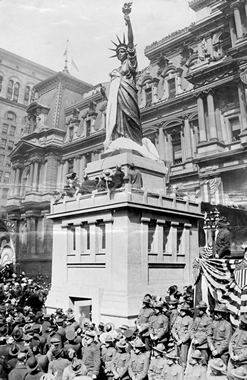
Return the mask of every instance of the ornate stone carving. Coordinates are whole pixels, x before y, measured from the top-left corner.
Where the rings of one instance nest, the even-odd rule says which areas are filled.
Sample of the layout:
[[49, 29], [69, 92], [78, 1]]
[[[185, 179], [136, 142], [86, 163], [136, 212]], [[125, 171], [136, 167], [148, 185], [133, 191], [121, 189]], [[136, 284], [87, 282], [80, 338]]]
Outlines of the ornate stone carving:
[[184, 43], [181, 48], [179, 53], [181, 56], [182, 57], [180, 63], [181, 66], [185, 65], [188, 60], [194, 52], [194, 51], [188, 44]]

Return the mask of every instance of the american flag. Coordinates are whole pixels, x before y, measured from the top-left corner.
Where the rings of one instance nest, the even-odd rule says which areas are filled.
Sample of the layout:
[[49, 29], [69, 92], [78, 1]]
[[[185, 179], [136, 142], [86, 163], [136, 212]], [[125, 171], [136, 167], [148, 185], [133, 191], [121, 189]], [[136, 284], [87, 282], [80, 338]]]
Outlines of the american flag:
[[230, 313], [230, 319], [232, 324], [236, 327], [238, 327], [241, 314], [247, 312], [247, 260], [221, 259], [210, 259], [198, 258], [194, 261], [198, 262], [202, 274], [205, 278], [210, 292], [217, 301], [226, 305]]
[[209, 181], [209, 191], [211, 195], [215, 194], [215, 193], [218, 189], [221, 183], [221, 178], [217, 177], [218, 178], [214, 178], [210, 180]]

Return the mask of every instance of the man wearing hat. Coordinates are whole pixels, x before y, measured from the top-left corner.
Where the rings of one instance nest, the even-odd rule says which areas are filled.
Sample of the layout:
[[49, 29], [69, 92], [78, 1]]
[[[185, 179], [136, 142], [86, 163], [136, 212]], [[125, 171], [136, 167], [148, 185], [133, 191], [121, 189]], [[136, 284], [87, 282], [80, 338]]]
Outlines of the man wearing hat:
[[178, 300], [176, 299], [169, 301], [169, 314], [170, 328], [172, 329], [175, 322], [179, 314], [178, 307]]
[[233, 380], [246, 380], [247, 378], [247, 372], [246, 368], [242, 367], [238, 367], [237, 369], [233, 369], [232, 372]]
[[91, 376], [93, 378], [91, 379], [96, 379], [99, 373], [100, 367], [100, 353], [99, 348], [95, 343], [96, 334], [94, 331], [88, 330], [85, 333], [85, 340], [86, 344], [82, 349], [82, 361], [87, 368], [88, 372], [87, 371], [87, 376]]
[[138, 316], [136, 325], [139, 332], [139, 334], [142, 340], [145, 345], [147, 350], [151, 350], [151, 344], [149, 332], [149, 326], [151, 321], [151, 317], [155, 314], [154, 313], [152, 306], [152, 300], [151, 295], [147, 294], [146, 294], [143, 299], [143, 305], [140, 311]]
[[240, 319], [239, 327], [236, 329], [230, 340], [229, 345], [229, 352], [230, 358], [228, 364], [228, 373], [227, 373], [230, 380], [234, 379], [232, 375], [232, 370], [241, 366], [245, 368], [247, 371], [247, 313], [243, 313]]
[[209, 366], [208, 376], [208, 380], [226, 380], [228, 379], [226, 375], [226, 366], [224, 362], [220, 358], [210, 359], [209, 363], [208, 368]]
[[189, 363], [190, 364], [187, 368], [185, 375], [185, 380], [206, 380], [207, 378], [207, 370], [205, 366], [202, 366], [201, 361], [202, 363], [202, 355], [201, 351], [197, 350], [195, 350], [192, 354]]
[[179, 359], [175, 351], [172, 351], [166, 355], [167, 363], [167, 364], [164, 368], [162, 374], [162, 379], [167, 380], [183, 380], [183, 368], [177, 362], [178, 358]]
[[101, 353], [102, 365], [104, 373], [107, 379], [112, 379], [113, 374], [112, 373], [111, 369], [112, 363], [112, 361], [117, 352], [114, 346], [113, 345], [113, 338], [111, 335], [107, 335], [105, 339], [105, 343], [102, 349]]
[[76, 341], [76, 334], [73, 328], [69, 328], [71, 329], [66, 329], [66, 337], [67, 341], [64, 346], [64, 350], [67, 351], [71, 348], [76, 352], [76, 356], [79, 358], [81, 354], [81, 343], [77, 342]]
[[228, 362], [229, 357], [228, 350], [229, 343], [232, 333], [232, 329], [231, 325], [225, 318], [228, 311], [225, 305], [217, 305], [214, 310], [214, 319], [213, 323], [209, 327], [207, 340], [212, 357], [216, 358], [220, 357], [226, 365]]
[[145, 344], [142, 342], [140, 338], [137, 338], [134, 344], [134, 351], [132, 355], [130, 360], [128, 369], [129, 375], [131, 380], [138, 380], [147, 379], [148, 370], [149, 364], [149, 359], [145, 352], [146, 348], [145, 349]]
[[25, 376], [25, 380], [40, 380], [41, 377], [44, 373], [40, 370], [37, 359], [33, 356], [31, 356], [27, 361], [27, 366], [28, 372]]
[[187, 361], [188, 352], [190, 343], [191, 342], [190, 335], [190, 330], [192, 326], [193, 322], [193, 320], [191, 316], [190, 315], [191, 309], [188, 304], [183, 304], [180, 309], [179, 314], [175, 322], [171, 331], [171, 334], [174, 339], [176, 352], [179, 354], [182, 366], [185, 368]]
[[154, 313], [155, 313], [150, 319], [149, 332], [152, 343], [155, 347], [158, 343], [166, 343], [168, 339], [169, 329], [169, 321], [168, 317], [163, 314], [162, 311], [164, 306], [164, 302], [162, 301], [157, 301], [154, 305]]
[[23, 380], [28, 372], [27, 365], [26, 367], [26, 362], [27, 356], [25, 352], [23, 352], [19, 351], [17, 357], [17, 361], [16, 365], [10, 372], [8, 376], [8, 380]]
[[195, 349], [200, 350], [203, 356], [206, 363], [208, 362], [208, 349], [207, 336], [209, 327], [212, 323], [212, 319], [208, 316], [206, 312], [207, 308], [207, 304], [203, 301], [200, 301], [198, 305], [197, 304], [198, 313], [197, 317], [195, 319], [190, 330], [191, 341], [192, 349]]
[[49, 363], [48, 369], [48, 373], [55, 375], [57, 380], [61, 380], [62, 378], [63, 372], [66, 367], [70, 364], [70, 361], [66, 358], [63, 357], [63, 350], [59, 348], [54, 348], [52, 352], [53, 356], [53, 360]]
[[158, 346], [153, 347], [153, 355], [151, 358], [151, 360], [148, 371], [148, 379], [151, 380], [161, 380], [162, 378], [161, 376], [164, 368], [166, 364], [166, 360], [164, 357], [165, 351], [164, 353], [165, 348], [163, 343], [160, 343], [156, 345]]
[[130, 357], [130, 353], [126, 351], [128, 346], [125, 340], [121, 339], [116, 343], [117, 351], [116, 355], [113, 357], [111, 366], [111, 370], [115, 379], [127, 380], [128, 378], [128, 368]]
[[230, 225], [229, 223], [225, 217], [221, 217], [218, 222], [217, 225], [218, 232], [216, 240], [215, 245], [216, 258], [220, 259], [225, 257], [226, 256], [230, 256], [231, 254], [230, 247], [231, 249], [231, 234], [229, 230], [226, 228]]

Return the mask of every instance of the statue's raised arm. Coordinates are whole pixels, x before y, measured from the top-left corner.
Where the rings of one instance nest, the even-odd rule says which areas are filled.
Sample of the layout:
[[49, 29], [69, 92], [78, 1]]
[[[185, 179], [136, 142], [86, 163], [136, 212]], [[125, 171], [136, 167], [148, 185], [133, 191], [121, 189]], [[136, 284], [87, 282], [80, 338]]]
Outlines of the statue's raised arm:
[[107, 108], [106, 121], [106, 133], [105, 148], [107, 149], [112, 141], [122, 137], [133, 141], [139, 145], [142, 145], [142, 129], [140, 119], [140, 114], [138, 104], [136, 84], [137, 62], [136, 50], [134, 44], [133, 32], [129, 14], [131, 11], [131, 3], [125, 3], [122, 9], [124, 14], [124, 18], [127, 28], [128, 40], [127, 44], [124, 37], [122, 42], [117, 35], [118, 43], [113, 42], [116, 48], [112, 49], [115, 53], [115, 55], [121, 63], [119, 67], [110, 73], [111, 81]]

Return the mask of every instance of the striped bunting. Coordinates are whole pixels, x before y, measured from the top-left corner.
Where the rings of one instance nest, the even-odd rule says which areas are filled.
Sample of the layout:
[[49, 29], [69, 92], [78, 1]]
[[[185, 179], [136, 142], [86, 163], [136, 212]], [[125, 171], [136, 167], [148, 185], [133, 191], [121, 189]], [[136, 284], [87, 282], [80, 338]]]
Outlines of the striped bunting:
[[243, 260], [225, 259], [201, 259], [197, 258], [196, 260], [199, 264], [204, 276], [205, 276], [211, 295], [218, 301], [226, 305], [230, 313], [230, 319], [232, 324], [237, 327], [239, 323], [240, 314], [247, 312], [247, 262]]

